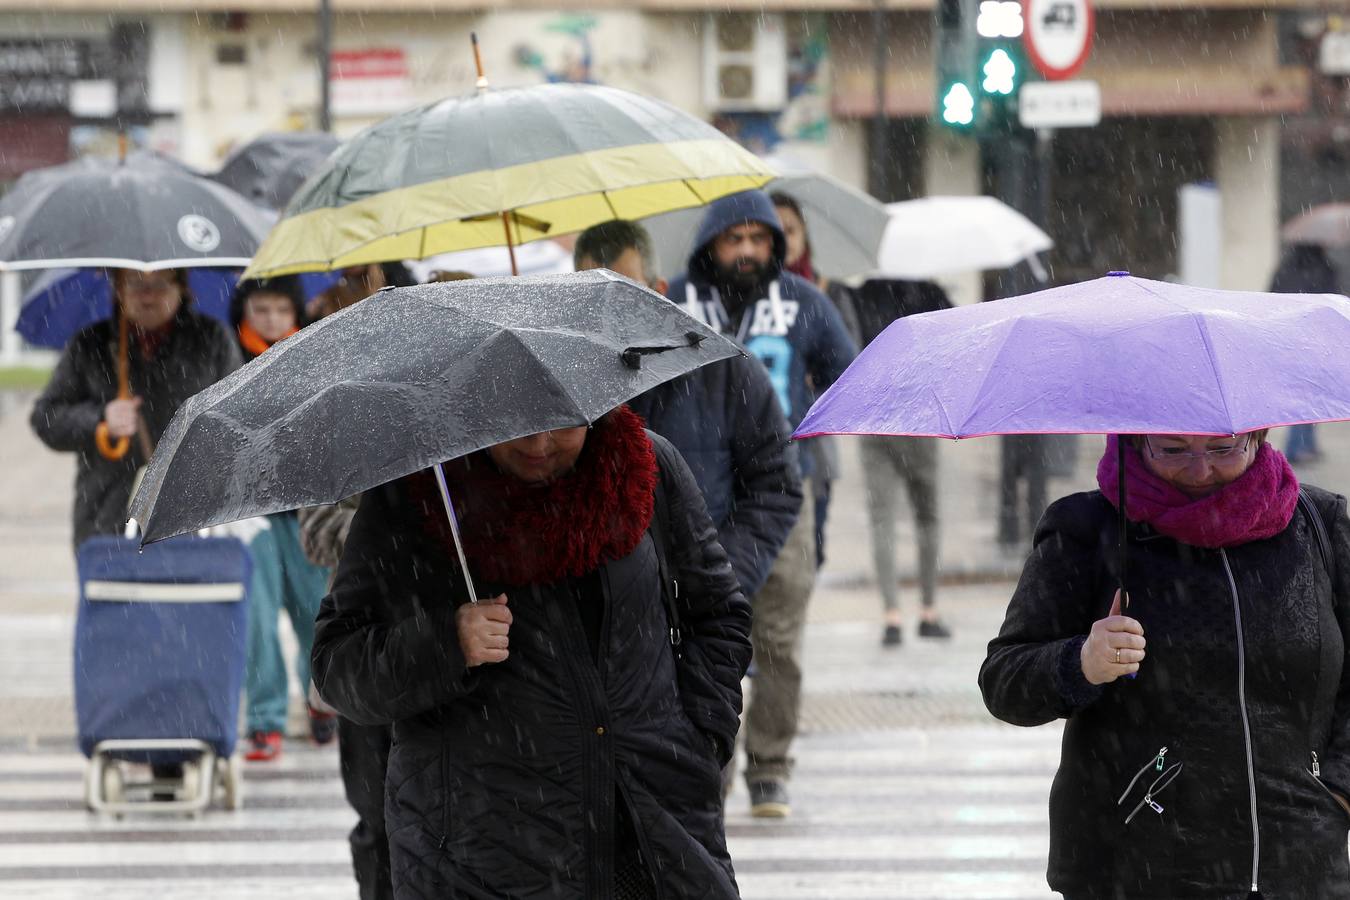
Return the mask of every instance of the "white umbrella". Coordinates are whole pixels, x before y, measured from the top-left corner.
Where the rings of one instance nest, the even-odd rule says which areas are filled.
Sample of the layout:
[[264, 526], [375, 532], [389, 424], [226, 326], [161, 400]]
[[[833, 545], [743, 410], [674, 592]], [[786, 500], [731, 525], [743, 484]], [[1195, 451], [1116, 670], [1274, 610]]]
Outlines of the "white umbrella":
[[937, 196], [886, 205], [890, 218], [883, 236], [878, 257], [878, 277], [915, 280], [923, 280], [960, 272], [1007, 268], [1023, 261], [1029, 262], [1035, 270], [1041, 268], [1034, 255], [1053, 248], [1053, 240], [1023, 215], [995, 198], [986, 196]]

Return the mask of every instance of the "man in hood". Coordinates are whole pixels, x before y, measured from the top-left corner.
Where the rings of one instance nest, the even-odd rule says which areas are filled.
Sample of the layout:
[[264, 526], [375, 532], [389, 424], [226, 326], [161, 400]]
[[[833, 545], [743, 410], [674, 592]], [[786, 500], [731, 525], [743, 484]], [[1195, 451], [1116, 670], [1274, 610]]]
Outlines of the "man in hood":
[[[710, 364], [653, 388], [628, 402], [629, 407], [643, 417], [649, 429], [670, 441], [688, 462], [745, 595], [749, 596], [760, 590], [797, 518], [802, 498], [796, 446], [789, 443], [791, 431], [768, 378], [757, 360], [740, 356]], [[573, 261], [578, 271], [604, 267], [662, 293], [668, 285], [657, 271], [650, 237], [639, 223], [616, 219], [589, 228], [577, 239]]]
[[[750, 191], [720, 199], [708, 207], [685, 273], [669, 286], [670, 299], [710, 326], [741, 342], [765, 366], [782, 410], [794, 429], [805, 415], [817, 393], [836, 381], [857, 353], [836, 308], [812, 283], [785, 270], [786, 240], [775, 207], [766, 193]], [[747, 757], [746, 779], [754, 816], [780, 818], [791, 813], [787, 785], [791, 770], [790, 747], [797, 730], [801, 688], [800, 644], [816, 569], [810, 454], [800, 454], [804, 499], [800, 515], [762, 588], [755, 594], [752, 636], [757, 672], [745, 722]]]

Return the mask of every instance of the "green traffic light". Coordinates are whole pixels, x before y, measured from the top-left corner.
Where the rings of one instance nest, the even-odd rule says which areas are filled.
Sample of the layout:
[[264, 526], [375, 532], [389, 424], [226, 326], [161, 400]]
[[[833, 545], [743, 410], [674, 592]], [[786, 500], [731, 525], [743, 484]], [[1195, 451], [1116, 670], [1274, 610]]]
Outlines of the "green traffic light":
[[982, 89], [987, 93], [1008, 96], [1016, 91], [1017, 66], [1010, 54], [1004, 48], [997, 48], [991, 52], [981, 68], [983, 75]]
[[945, 94], [942, 101], [943, 107], [942, 115], [943, 121], [951, 125], [966, 126], [973, 124], [975, 102], [974, 97], [969, 87], [963, 83], [955, 82]]

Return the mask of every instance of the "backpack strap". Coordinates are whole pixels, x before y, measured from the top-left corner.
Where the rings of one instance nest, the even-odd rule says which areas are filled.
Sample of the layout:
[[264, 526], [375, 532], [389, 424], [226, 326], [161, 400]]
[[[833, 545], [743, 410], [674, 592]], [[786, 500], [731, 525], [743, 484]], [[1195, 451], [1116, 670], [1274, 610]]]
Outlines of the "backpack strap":
[[655, 490], [653, 514], [649, 527], [656, 555], [663, 603], [665, 607], [669, 628], [669, 639], [677, 659], [681, 658], [682, 630], [678, 608], [678, 581], [671, 577], [668, 562], [668, 512], [669, 504], [663, 480], [658, 473]]
[[1318, 551], [1325, 569], [1334, 578], [1335, 574], [1332, 565], [1334, 558], [1332, 551], [1326, 522], [1324, 517], [1304, 489], [1300, 486], [1298, 494], [1298, 504], [1309, 521], [1318, 547]]

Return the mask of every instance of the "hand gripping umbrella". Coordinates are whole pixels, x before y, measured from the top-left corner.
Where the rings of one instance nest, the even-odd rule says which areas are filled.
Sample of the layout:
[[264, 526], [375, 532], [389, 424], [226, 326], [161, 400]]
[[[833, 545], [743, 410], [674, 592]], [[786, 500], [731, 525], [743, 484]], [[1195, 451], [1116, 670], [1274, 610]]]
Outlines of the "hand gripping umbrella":
[[501, 442], [544, 431], [590, 424], [618, 405], [656, 385], [741, 351], [661, 296], [609, 271], [485, 279], [384, 290], [303, 330], [184, 403], [164, 433], [130, 508], [146, 543], [238, 519], [333, 502], [428, 467], [434, 468], [458, 547], [458, 530], [439, 463]]
[[[795, 432], [796, 439], [825, 434], [903, 435], [960, 438], [999, 434], [1084, 433], [1128, 434], [1157, 433], [1228, 435], [1289, 424], [1350, 420], [1350, 361], [1343, 350], [1350, 341], [1350, 299], [1336, 295], [1269, 294], [1215, 290], [1151, 281], [1114, 272], [1107, 277], [1014, 298], [907, 317], [895, 322], [863, 351], [840, 379], [820, 397]], [[1120, 588], [1126, 597], [1124, 441], [1120, 441]]]

